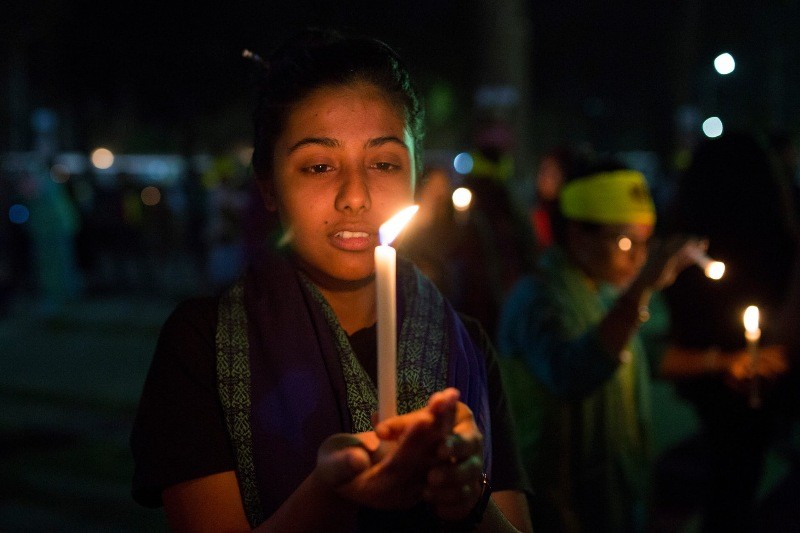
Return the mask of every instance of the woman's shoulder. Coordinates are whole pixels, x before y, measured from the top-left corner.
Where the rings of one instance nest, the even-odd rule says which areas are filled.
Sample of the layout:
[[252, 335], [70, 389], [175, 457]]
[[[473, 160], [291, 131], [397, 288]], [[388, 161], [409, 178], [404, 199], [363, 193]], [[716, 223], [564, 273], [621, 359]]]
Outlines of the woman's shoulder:
[[159, 334], [153, 364], [158, 365], [168, 361], [168, 366], [178, 365], [184, 367], [195, 368], [199, 365], [204, 367], [213, 365], [215, 334], [217, 318], [218, 297], [197, 297], [183, 300], [177, 304], [164, 323]]
[[488, 335], [485, 329], [479, 320], [469, 315], [462, 312], [457, 313], [469, 336], [477, 345], [482, 347], [483, 340], [488, 340]]
[[202, 296], [184, 299], [178, 303], [169, 315], [162, 327], [162, 332], [175, 330], [178, 331], [195, 330], [199, 328], [204, 329], [208, 328], [213, 330], [216, 324], [219, 298], [215, 296]]

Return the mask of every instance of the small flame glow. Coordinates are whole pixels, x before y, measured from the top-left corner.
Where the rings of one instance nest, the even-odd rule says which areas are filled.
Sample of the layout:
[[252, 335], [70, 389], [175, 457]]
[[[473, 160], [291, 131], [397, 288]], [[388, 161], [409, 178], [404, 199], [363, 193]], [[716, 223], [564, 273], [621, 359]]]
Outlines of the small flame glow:
[[725, 263], [718, 261], [711, 261], [704, 269], [705, 275], [709, 278], [714, 280], [718, 280], [722, 278], [725, 272]]
[[743, 317], [744, 326], [747, 332], [752, 333], [758, 332], [759, 326], [759, 310], [757, 306], [748, 306], [745, 311]]
[[694, 248], [689, 251], [690, 256], [700, 268], [702, 268], [707, 277], [713, 280], [718, 280], [722, 278], [725, 272], [726, 267], [724, 263], [719, 261], [711, 260], [702, 249]]
[[618, 240], [617, 243], [620, 250], [626, 252], [631, 250], [633, 244], [630, 238], [625, 236], [621, 236]]
[[469, 189], [462, 187], [458, 187], [452, 194], [452, 200], [454, 208], [458, 211], [463, 211], [467, 210], [470, 206], [472, 201], [472, 193]]
[[417, 205], [412, 205], [402, 210], [379, 227], [379, 239], [381, 245], [387, 245], [391, 244], [410, 220], [415, 215], [419, 208]]

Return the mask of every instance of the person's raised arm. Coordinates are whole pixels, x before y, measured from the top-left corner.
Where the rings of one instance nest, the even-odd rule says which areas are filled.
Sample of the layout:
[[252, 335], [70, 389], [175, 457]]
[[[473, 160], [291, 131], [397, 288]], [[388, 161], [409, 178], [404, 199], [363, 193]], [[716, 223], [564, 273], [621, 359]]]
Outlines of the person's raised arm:
[[631, 336], [642, 321], [647, 319], [647, 306], [653, 292], [660, 290], [672, 284], [679, 273], [692, 263], [691, 251], [698, 249], [703, 251], [708, 245], [698, 240], [683, 236], [672, 236], [657, 244], [649, 255], [648, 260], [638, 275], [617, 299], [598, 327], [600, 341], [607, 353], [618, 359], [618, 355], [629, 341]]

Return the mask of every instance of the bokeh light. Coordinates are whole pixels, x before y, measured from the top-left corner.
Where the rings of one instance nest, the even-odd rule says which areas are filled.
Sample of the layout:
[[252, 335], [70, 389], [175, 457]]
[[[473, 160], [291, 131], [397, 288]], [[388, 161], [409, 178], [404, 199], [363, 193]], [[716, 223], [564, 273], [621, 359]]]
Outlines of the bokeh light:
[[66, 183], [70, 178], [70, 173], [68, 169], [65, 165], [59, 164], [57, 163], [52, 166], [50, 170], [50, 176], [52, 181], [56, 183]]
[[710, 138], [714, 138], [718, 137], [722, 134], [723, 130], [723, 124], [720, 118], [715, 116], [707, 119], [703, 122], [702, 126], [702, 130], [705, 135]]
[[623, 236], [618, 239], [617, 243], [620, 250], [625, 252], [630, 251], [632, 247], [632, 243], [631, 239], [625, 236]]
[[725, 272], [725, 264], [719, 261], [713, 261], [708, 264], [704, 270], [705, 275], [709, 278], [713, 280], [718, 280], [722, 278]]
[[96, 148], [91, 154], [90, 158], [92, 163], [95, 168], [103, 170], [110, 168], [113, 164], [114, 160], [114, 156], [112, 152], [105, 148]]
[[456, 172], [460, 174], [468, 174], [472, 171], [474, 164], [473, 158], [469, 153], [463, 152], [456, 155], [453, 161], [453, 166]]
[[153, 186], [147, 186], [142, 189], [140, 195], [141, 199], [144, 205], [151, 206], [157, 205], [161, 200], [161, 192], [157, 187]]
[[13, 204], [9, 209], [8, 215], [11, 222], [15, 224], [23, 224], [28, 221], [30, 214], [29, 209], [25, 206], [21, 204]]
[[468, 209], [472, 201], [472, 193], [469, 189], [462, 187], [458, 187], [452, 194], [452, 200], [454, 208], [458, 211], [464, 211]]
[[734, 71], [735, 67], [735, 61], [731, 54], [727, 53], [723, 53], [716, 57], [714, 61], [714, 66], [717, 72], [722, 75], [727, 75]]

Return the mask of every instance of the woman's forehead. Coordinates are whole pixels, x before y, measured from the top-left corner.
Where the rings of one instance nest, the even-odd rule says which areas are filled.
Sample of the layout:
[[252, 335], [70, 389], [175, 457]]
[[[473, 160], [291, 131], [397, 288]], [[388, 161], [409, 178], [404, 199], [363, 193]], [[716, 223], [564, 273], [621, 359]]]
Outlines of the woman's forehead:
[[291, 146], [305, 138], [322, 138], [334, 141], [357, 140], [368, 142], [373, 139], [396, 138], [412, 153], [414, 142], [403, 111], [380, 89], [370, 84], [360, 83], [355, 84], [320, 87], [308, 94], [289, 113], [281, 137], [284, 145]]
[[318, 113], [321, 107], [330, 111], [343, 110], [352, 112], [358, 110], [364, 106], [368, 106], [373, 109], [378, 108], [380, 112], [403, 124], [406, 128], [406, 113], [402, 104], [394, 99], [385, 91], [373, 84], [366, 82], [353, 82], [347, 84], [325, 85], [312, 90], [297, 102], [290, 111], [290, 115], [313, 108], [312, 114]]

